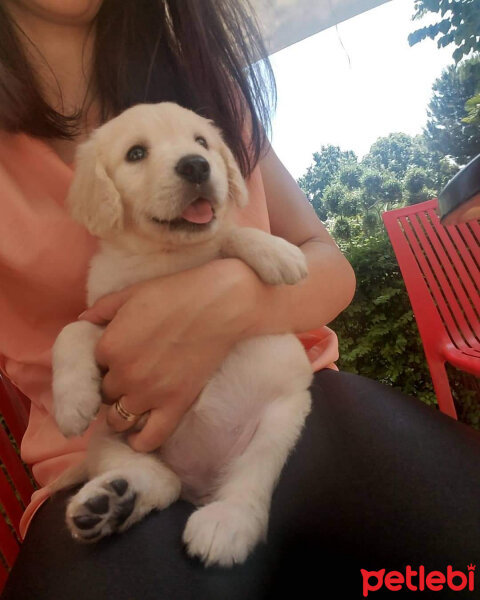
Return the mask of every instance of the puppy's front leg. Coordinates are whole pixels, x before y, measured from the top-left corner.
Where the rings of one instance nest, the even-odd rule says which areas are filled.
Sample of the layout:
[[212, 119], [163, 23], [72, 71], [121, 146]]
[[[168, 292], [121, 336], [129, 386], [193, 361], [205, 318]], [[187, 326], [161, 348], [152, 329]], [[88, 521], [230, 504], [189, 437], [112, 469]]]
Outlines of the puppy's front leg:
[[226, 469], [224, 477], [214, 498], [215, 501], [200, 508], [189, 517], [183, 536], [189, 555], [197, 556], [207, 565], [218, 564], [222, 566], [230, 566], [236, 563], [242, 563], [257, 543], [266, 537], [270, 504], [274, 487], [289, 453], [296, 443], [311, 405], [311, 398], [308, 390], [302, 390], [288, 397], [279, 398], [267, 406], [252, 440], [244, 452], [230, 463]]
[[100, 390], [102, 375], [94, 356], [95, 346], [101, 335], [104, 328], [86, 321], [77, 321], [64, 327], [55, 341], [52, 351], [53, 383], [53, 405], [55, 419], [62, 433], [67, 437], [79, 435], [86, 429], [99, 410], [102, 400]]
[[298, 247], [282, 238], [274, 236], [257, 229], [244, 227], [235, 227], [230, 230], [222, 242], [221, 253], [224, 257], [232, 257], [239, 258], [251, 267], [264, 282], [271, 284], [295, 284], [308, 275], [305, 255]]

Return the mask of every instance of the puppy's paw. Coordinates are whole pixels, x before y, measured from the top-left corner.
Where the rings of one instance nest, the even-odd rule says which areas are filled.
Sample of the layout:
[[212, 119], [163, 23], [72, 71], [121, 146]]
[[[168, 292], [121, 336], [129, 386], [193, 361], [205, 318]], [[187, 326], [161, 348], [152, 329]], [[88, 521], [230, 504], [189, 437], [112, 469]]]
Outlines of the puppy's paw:
[[69, 502], [66, 513], [66, 523], [76, 541], [89, 542], [94, 542], [122, 528], [126, 528], [128, 520], [134, 512], [137, 494], [127, 479], [121, 477], [114, 479], [109, 479], [102, 477], [98, 477], [85, 485]]
[[262, 245], [257, 251], [252, 265], [250, 265], [264, 282], [275, 285], [284, 284], [293, 285], [306, 277], [308, 273], [306, 258], [302, 251], [298, 247], [279, 237], [269, 236], [268, 244]]
[[148, 464], [138, 460], [124, 468], [111, 470], [96, 477], [84, 485], [68, 504], [66, 514], [67, 525], [76, 540], [84, 542], [94, 542], [115, 532], [123, 531], [140, 520], [154, 509], [164, 509], [178, 498], [181, 490], [181, 482], [173, 472], [159, 463], [152, 468], [152, 456], [142, 455]]
[[102, 401], [100, 393], [100, 378], [83, 381], [74, 381], [70, 378], [54, 377], [53, 385], [54, 407], [54, 413], [55, 419], [60, 430], [66, 438], [82, 434], [88, 427], [92, 420], [94, 420], [100, 408]]
[[217, 501], [200, 508], [190, 516], [183, 534], [183, 540], [186, 545], [188, 554], [194, 557], [199, 557], [207, 566], [216, 565], [227, 567], [244, 562], [248, 555], [257, 543], [264, 537], [266, 526], [263, 519], [256, 517], [246, 507], [225, 501]]
[[65, 436], [69, 437], [81, 434], [95, 417], [102, 403], [102, 399], [100, 394], [102, 374], [94, 356], [95, 347], [104, 329], [97, 325], [84, 321], [76, 321], [65, 326], [58, 335], [52, 348], [52, 357], [53, 379], [52, 383], [54, 416], [60, 429]]

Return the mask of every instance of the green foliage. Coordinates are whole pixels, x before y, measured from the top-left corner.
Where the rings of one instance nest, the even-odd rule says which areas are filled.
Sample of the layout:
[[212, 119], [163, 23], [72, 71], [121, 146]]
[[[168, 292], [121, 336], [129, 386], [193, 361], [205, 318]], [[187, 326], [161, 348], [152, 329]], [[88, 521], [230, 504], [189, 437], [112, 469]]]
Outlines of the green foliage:
[[413, 137], [403, 133], [391, 133], [386, 137], [378, 139], [372, 146], [368, 154], [365, 158], [365, 163], [376, 169], [386, 169], [392, 173], [395, 177], [403, 178], [408, 168], [413, 164], [418, 166], [427, 167], [431, 161], [425, 142], [422, 136], [417, 136]]
[[[415, 10], [414, 19], [418, 19], [429, 13], [437, 13], [440, 20], [433, 24], [421, 28], [409, 35], [408, 40], [411, 46], [428, 37], [434, 39], [438, 37], [437, 44], [439, 48], [452, 44], [455, 48], [452, 55], [456, 65], [447, 68], [433, 86], [433, 96], [429, 106], [429, 119], [425, 132], [426, 140], [430, 148], [453, 157], [460, 165], [464, 165], [480, 152], [480, 57], [480, 0], [415, 0]], [[458, 64], [470, 55], [470, 59]]]
[[358, 373], [396, 387], [430, 404], [436, 402], [428, 369], [425, 361], [422, 346], [398, 265], [389, 240], [385, 233], [377, 230], [375, 236], [360, 236], [347, 245], [343, 245], [345, 253], [353, 267], [357, 278], [357, 288], [354, 300], [350, 305], [331, 325], [338, 335], [340, 343], [340, 356], [339, 367], [350, 372]]
[[[480, 0], [415, 0], [415, 10], [414, 19], [418, 19], [429, 13], [437, 13], [440, 20], [433, 24], [423, 27], [409, 35], [409, 44], [414, 45], [427, 37], [434, 39], [438, 37], [437, 44], [439, 48], [452, 44], [455, 48], [452, 54], [455, 64], [444, 71], [433, 87], [434, 94], [429, 107], [429, 121], [426, 128], [426, 139], [432, 149], [454, 157], [460, 165], [464, 165], [480, 152], [480, 62]], [[470, 56], [470, 60], [466, 60], [459, 66], [460, 61]]]
[[459, 168], [457, 164], [448, 157], [445, 157], [439, 161], [438, 165], [437, 178], [436, 176], [437, 184], [437, 189], [442, 189], [454, 176], [458, 172]]
[[352, 233], [350, 223], [347, 218], [342, 217], [338, 217], [335, 221], [333, 228], [333, 234], [337, 240], [346, 241], [351, 240]]
[[410, 205], [416, 204], [437, 196], [433, 189], [434, 183], [427, 170], [420, 167], [413, 166], [408, 169], [405, 178], [404, 183], [406, 194], [406, 202]]
[[[364, 221], [365, 214], [376, 214], [377, 220], [382, 210], [406, 203], [412, 204], [433, 197], [455, 173], [456, 167], [451, 161], [444, 162], [440, 154], [429, 150], [422, 135], [413, 137], [402, 133], [394, 133], [377, 140], [363, 160], [359, 161], [353, 152], [346, 152], [335, 146], [322, 146], [321, 151], [313, 155], [313, 162], [305, 174], [298, 182], [306, 194], [321, 220], [334, 222], [337, 217], [353, 218], [358, 231], [365, 231], [365, 223], [372, 223], [372, 217]], [[418, 187], [412, 190], [416, 181]]]
[[401, 181], [392, 177], [387, 177], [383, 180], [382, 190], [383, 196], [387, 203], [396, 203], [400, 202], [402, 198], [402, 194], [403, 190]]
[[352, 160], [352, 161], [344, 163], [340, 168], [338, 174], [338, 179], [342, 185], [351, 190], [358, 189], [361, 185], [360, 181], [362, 172], [360, 165]]
[[476, 94], [476, 95], [468, 100], [465, 105], [465, 109], [467, 113], [467, 117], [466, 117], [461, 120], [465, 123], [480, 126], [480, 94]]
[[307, 170], [306, 174], [299, 179], [299, 184], [305, 192], [310, 201], [320, 199], [324, 189], [336, 178], [339, 170], [342, 166], [349, 162], [358, 162], [355, 153], [351, 151], [344, 152], [337, 146], [328, 145], [322, 146], [320, 152], [313, 153], [313, 163]]
[[438, 20], [433, 24], [422, 27], [409, 35], [408, 40], [411, 46], [427, 38], [434, 39], [438, 38], [437, 43], [438, 48], [452, 44], [456, 47], [452, 55], [456, 63], [473, 52], [478, 52], [480, 48], [480, 0], [415, 0], [415, 10], [414, 19], [418, 19], [429, 13], [438, 13]]
[[362, 219], [362, 228], [365, 234], [370, 235], [374, 235], [376, 230], [377, 230], [379, 225], [379, 221], [377, 215], [373, 213], [366, 213]]
[[323, 200], [326, 207], [329, 212], [335, 214], [341, 214], [339, 209], [342, 202], [348, 193], [345, 187], [339, 182], [337, 182], [328, 185], [324, 190], [323, 195]]
[[457, 66], [449, 66], [433, 84], [433, 95], [428, 107], [428, 119], [425, 130], [425, 139], [430, 150], [443, 156], [448, 155], [452, 156], [459, 165], [464, 165], [480, 152], [480, 129], [476, 123], [465, 121], [465, 105], [480, 89], [480, 56], [468, 60]]
[[381, 198], [383, 190], [383, 185], [382, 187], [384, 177], [382, 173], [369, 169], [364, 171], [361, 180], [362, 187], [366, 193], [367, 196], [371, 198], [370, 206], [373, 206], [378, 199]]

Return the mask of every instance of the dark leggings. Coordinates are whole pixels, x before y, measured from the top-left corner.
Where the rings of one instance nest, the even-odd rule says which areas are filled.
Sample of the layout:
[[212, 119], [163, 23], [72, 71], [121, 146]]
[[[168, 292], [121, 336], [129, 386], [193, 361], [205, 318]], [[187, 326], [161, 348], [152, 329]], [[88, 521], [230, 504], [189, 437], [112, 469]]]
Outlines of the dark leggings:
[[[165, 511], [153, 513], [125, 533], [107, 538], [95, 545], [80, 545], [72, 540], [64, 524], [65, 493], [46, 503], [35, 516], [4, 593], [4, 600], [104, 600], [252, 600], [293, 596], [297, 598], [363, 598], [361, 569], [405, 571], [406, 565], [445, 572], [448, 564], [466, 573], [469, 562], [480, 566], [480, 434], [409, 397], [360, 376], [326, 370], [316, 374], [312, 388], [313, 406], [300, 441], [285, 467], [273, 497], [267, 543], [257, 547], [245, 564], [230, 569], [206, 568], [185, 554], [181, 541], [182, 530], [194, 507], [180, 500]], [[422, 592], [419, 597], [475, 598], [478, 592], [454, 592], [446, 590], [442, 592]], [[371, 592], [368, 597], [384, 597], [384, 591]]]

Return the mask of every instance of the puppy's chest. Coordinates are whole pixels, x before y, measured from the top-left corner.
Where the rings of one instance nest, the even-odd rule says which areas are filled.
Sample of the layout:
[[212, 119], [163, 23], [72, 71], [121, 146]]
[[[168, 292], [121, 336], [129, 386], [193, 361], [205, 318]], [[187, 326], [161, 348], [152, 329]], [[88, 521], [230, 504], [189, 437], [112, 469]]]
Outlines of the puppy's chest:
[[172, 274], [199, 266], [219, 257], [219, 249], [212, 246], [196, 253], [162, 253], [147, 255], [140, 255], [128, 254], [106, 247], [99, 252], [91, 261], [87, 286], [87, 303], [90, 307], [97, 299], [109, 293], [122, 290], [130, 285], [143, 281]]

